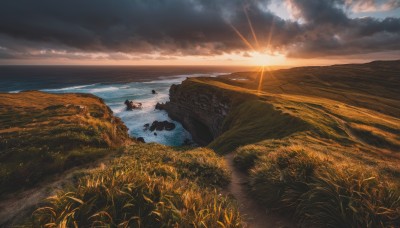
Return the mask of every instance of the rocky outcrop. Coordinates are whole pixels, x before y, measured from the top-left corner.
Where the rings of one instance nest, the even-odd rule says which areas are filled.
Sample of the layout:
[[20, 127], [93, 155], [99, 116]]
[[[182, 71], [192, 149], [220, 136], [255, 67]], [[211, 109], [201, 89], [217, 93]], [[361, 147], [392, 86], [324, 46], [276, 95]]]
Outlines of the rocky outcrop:
[[154, 121], [151, 125], [149, 124], [148, 123], [143, 126], [145, 131], [146, 130], [155, 131], [155, 130], [160, 131], [167, 130], [165, 131], [170, 131], [175, 129], [176, 125], [174, 123], [166, 121]]
[[223, 124], [225, 119], [229, 113], [234, 102], [232, 98], [232, 91], [230, 91], [197, 82], [192, 79], [187, 79], [179, 85], [172, 85], [169, 92], [170, 101], [165, 104], [158, 104], [156, 108], [166, 110], [171, 118], [182, 123], [185, 129], [189, 131], [192, 135], [193, 140], [198, 144], [203, 146], [208, 144], [215, 138], [223, 133]]
[[141, 109], [142, 107], [142, 103], [133, 102], [133, 101], [126, 100], [124, 103], [126, 106], [126, 110], [130, 111], [134, 109]]
[[165, 110], [165, 104], [164, 103], [160, 103], [158, 101], [155, 107], [155, 109], [160, 110]]

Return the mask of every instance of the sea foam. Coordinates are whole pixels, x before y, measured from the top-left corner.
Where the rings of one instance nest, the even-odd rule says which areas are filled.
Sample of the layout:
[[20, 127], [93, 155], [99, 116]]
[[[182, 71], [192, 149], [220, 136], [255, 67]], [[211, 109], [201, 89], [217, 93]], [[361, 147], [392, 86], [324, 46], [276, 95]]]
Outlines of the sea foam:
[[[169, 98], [169, 89], [172, 84], [179, 84], [188, 77], [203, 76], [199, 74], [193, 74], [191, 75], [180, 75], [176, 76], [162, 77], [158, 80], [143, 82], [134, 82], [119, 84], [103, 84], [99, 83], [87, 85], [83, 85], [68, 87], [57, 89], [46, 89], [41, 91], [57, 93], [90, 93], [102, 98], [105, 102], [112, 110], [116, 116], [120, 117], [129, 129], [129, 134], [134, 137], [143, 137], [146, 142], [154, 142], [167, 145], [178, 146], [183, 144], [186, 139], [191, 139], [190, 133], [186, 131], [180, 123], [170, 119], [165, 111], [155, 109], [156, 102], [166, 102]], [[155, 120], [162, 121], [166, 120], [175, 123], [176, 127], [173, 131], [156, 131], [152, 132], [144, 129], [143, 125], [148, 123], [150, 124]], [[127, 111], [124, 103], [125, 99], [143, 103], [143, 108], [131, 111]], [[152, 94], [152, 90], [156, 90], [157, 94]], [[216, 76], [216, 73], [211, 76]]]

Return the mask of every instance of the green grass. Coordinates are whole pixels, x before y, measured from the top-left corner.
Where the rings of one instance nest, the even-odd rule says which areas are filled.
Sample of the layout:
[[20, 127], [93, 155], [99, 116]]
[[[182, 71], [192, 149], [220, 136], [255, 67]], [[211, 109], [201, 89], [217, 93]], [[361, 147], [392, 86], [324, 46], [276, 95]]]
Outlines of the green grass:
[[122, 156], [113, 160], [105, 169], [95, 170], [81, 177], [75, 187], [61, 191], [55, 196], [49, 198], [47, 203], [33, 213], [32, 222], [33, 226], [60, 227], [69, 227], [73, 226], [84, 227], [100, 226], [127, 227], [241, 227], [241, 218], [233, 201], [225, 196], [218, 193], [220, 188], [229, 182], [229, 174], [223, 160], [207, 149], [197, 149], [185, 151], [175, 151], [171, 148], [154, 144], [145, 145], [134, 145]]
[[319, 158], [300, 146], [283, 147], [262, 156], [256, 166], [251, 170], [250, 187], [252, 194], [266, 207], [277, 210], [286, 214], [291, 214], [296, 218], [298, 226], [303, 227], [398, 227], [400, 223], [400, 193], [398, 188], [380, 177], [374, 172], [358, 166], [340, 166], [330, 161]]
[[227, 153], [232, 151], [239, 146], [258, 142], [265, 139], [272, 139], [283, 138], [297, 132], [305, 131], [311, 127], [304, 121], [274, 108], [271, 104], [258, 100], [249, 100], [238, 105], [232, 109], [224, 122], [223, 127], [225, 129], [224, 133], [215, 139], [209, 146], [220, 153]]
[[243, 73], [237, 74], [255, 79], [238, 85], [225, 80], [201, 79], [189, 79], [203, 87], [208, 84], [209, 88], [227, 90], [234, 94], [230, 96], [234, 101], [244, 93], [250, 94], [243, 100], [239, 100], [232, 108], [224, 123], [224, 131], [208, 146], [221, 153], [235, 152], [234, 163], [237, 168], [249, 174], [249, 184], [250, 194], [265, 207], [295, 218], [299, 227], [398, 227], [400, 223], [399, 196], [400, 183], [399, 150], [400, 140], [398, 136], [400, 123], [398, 116], [400, 105], [395, 89], [400, 85], [398, 60], [391, 62], [376, 62], [363, 65], [342, 65], [326, 67], [309, 67], [265, 72], [263, 83], [259, 85], [259, 73]]
[[[265, 71], [263, 83], [258, 85], [259, 73], [238, 73], [253, 79], [246, 82], [232, 81], [226, 78], [190, 78], [184, 84], [185, 94], [207, 93], [227, 99], [232, 108], [222, 123], [222, 131], [207, 147], [221, 154], [235, 152], [234, 165], [247, 174], [249, 194], [264, 207], [294, 219], [299, 227], [400, 227], [400, 170], [398, 157], [400, 124], [397, 114], [400, 109], [400, 101], [396, 99], [399, 86], [400, 65], [396, 62], [375, 62], [363, 65], [344, 65], [325, 67], [310, 67], [273, 71]], [[242, 220], [234, 201], [219, 192], [228, 185], [230, 174], [223, 160], [210, 149], [185, 147], [174, 148], [153, 144], [136, 144], [126, 148], [126, 153], [116, 153], [114, 148], [122, 145], [126, 135], [126, 129], [120, 121], [112, 117], [108, 108], [99, 104], [99, 99], [89, 95], [69, 95], [68, 101], [72, 106], [66, 104], [64, 95], [52, 95], [51, 100], [45, 93], [22, 93], [23, 99], [13, 99], [11, 95], [4, 95], [0, 101], [0, 138], [1, 159], [0, 172], [2, 191], [9, 191], [16, 186], [28, 186], [43, 179], [50, 172], [60, 172], [73, 166], [89, 162], [110, 153], [119, 155], [101, 168], [84, 172], [76, 176], [76, 181], [52, 197], [33, 213], [29, 226], [66, 227], [240, 227]], [[18, 182], [22, 177], [34, 178], [35, 182]], [[12, 171], [17, 173], [15, 178], [11, 175]], [[83, 111], [78, 105], [86, 106]]]
[[234, 162], [235, 166], [239, 168], [242, 171], [247, 173], [250, 169], [254, 167], [256, 163], [259, 159], [261, 155], [263, 155], [266, 148], [262, 146], [252, 144], [241, 147], [239, 147], [235, 152]]
[[130, 140], [126, 128], [119, 119], [112, 116], [111, 110], [97, 97], [79, 94], [70, 94], [58, 95], [32, 91], [15, 94], [2, 94], [0, 101], [0, 161], [0, 194], [29, 188], [55, 173], [60, 173], [72, 167], [92, 162], [110, 153], [112, 148], [123, 146], [125, 142]]
[[1, 127], [0, 132], [0, 160], [0, 194], [30, 188], [39, 183], [43, 183], [52, 174], [61, 173], [73, 167], [89, 163], [112, 154], [102, 161], [102, 168], [78, 171], [64, 184], [57, 194], [42, 202], [25, 224], [20, 226], [33, 227], [177, 227], [241, 227], [241, 217], [234, 201], [221, 193], [222, 188], [226, 187], [230, 180], [230, 175], [223, 159], [217, 156], [212, 150], [192, 147], [173, 148], [154, 144], [137, 144], [128, 137], [126, 128], [119, 119], [112, 116], [111, 110], [99, 99], [91, 95], [75, 94], [56, 95], [37, 92], [25, 92], [17, 94], [4, 94], [0, 100]]

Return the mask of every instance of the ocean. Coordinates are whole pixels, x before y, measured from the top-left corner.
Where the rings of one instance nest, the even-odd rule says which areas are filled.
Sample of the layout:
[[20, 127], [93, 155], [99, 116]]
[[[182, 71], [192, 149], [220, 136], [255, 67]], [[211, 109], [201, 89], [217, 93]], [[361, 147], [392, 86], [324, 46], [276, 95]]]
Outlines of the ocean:
[[[172, 146], [178, 146], [183, 144], [186, 139], [191, 139], [190, 133], [185, 130], [180, 123], [170, 119], [165, 111], [155, 109], [156, 102], [166, 102], [169, 98], [169, 89], [172, 84], [179, 84], [188, 77], [206, 76], [215, 77], [219, 75], [239, 70], [239, 69], [219, 67], [155, 67], [95, 66], [0, 66], [0, 92], [16, 93], [25, 90], [38, 90], [51, 93], [90, 93], [102, 98], [111, 109], [115, 115], [122, 119], [125, 124], [129, 129], [129, 134], [134, 137], [143, 137], [146, 142], [154, 142]], [[156, 135], [148, 130], [144, 130], [143, 124], [151, 124], [154, 120], [162, 121], [167, 120], [176, 124], [176, 128], [171, 131], [155, 131]], [[124, 101], [128, 99], [143, 103], [143, 109], [127, 111]], [[157, 94], [152, 94], [152, 90], [157, 91]]]

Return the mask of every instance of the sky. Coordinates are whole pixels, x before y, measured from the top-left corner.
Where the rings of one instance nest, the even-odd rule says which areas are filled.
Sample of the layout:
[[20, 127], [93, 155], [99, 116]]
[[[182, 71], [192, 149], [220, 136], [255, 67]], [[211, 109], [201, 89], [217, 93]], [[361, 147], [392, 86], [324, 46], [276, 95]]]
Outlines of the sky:
[[75, 65], [266, 65], [274, 66], [315, 65], [322, 65], [353, 62], [366, 62], [374, 60], [400, 59], [400, 0], [67, 0], [0, 0], [0, 64], [58, 65], [62, 64]]

